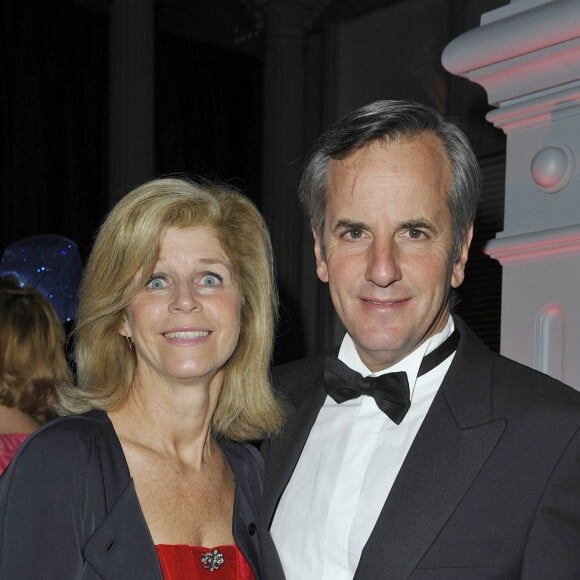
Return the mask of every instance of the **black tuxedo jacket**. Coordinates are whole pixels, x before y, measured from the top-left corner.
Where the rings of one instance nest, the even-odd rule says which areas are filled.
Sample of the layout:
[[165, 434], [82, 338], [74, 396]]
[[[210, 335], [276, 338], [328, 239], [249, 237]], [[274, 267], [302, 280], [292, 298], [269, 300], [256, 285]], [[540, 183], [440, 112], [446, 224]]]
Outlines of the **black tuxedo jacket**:
[[[358, 580], [428, 580], [469, 580], [490, 579], [565, 580], [580, 577], [580, 393], [548, 377], [491, 352], [457, 316], [454, 322], [462, 335], [455, 358], [413, 443], [365, 547], [354, 578]], [[262, 516], [270, 523], [326, 395], [322, 384], [324, 356], [286, 364], [275, 369], [275, 383], [289, 403], [288, 427], [281, 437], [267, 442], [263, 448], [267, 463]]]

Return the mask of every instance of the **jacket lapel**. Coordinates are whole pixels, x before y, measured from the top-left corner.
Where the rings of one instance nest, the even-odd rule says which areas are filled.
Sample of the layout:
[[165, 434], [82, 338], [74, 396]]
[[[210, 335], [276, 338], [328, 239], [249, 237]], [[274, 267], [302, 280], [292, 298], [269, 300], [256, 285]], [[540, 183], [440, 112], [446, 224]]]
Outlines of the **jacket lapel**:
[[266, 475], [262, 500], [262, 512], [266, 526], [270, 527], [275, 511], [281, 496], [294, 470], [313, 425], [326, 397], [326, 392], [323, 387], [323, 367], [324, 357], [316, 359], [313, 376], [304, 378], [302, 386], [307, 393], [298, 406], [288, 411], [286, 425], [281, 435], [264, 443], [264, 453], [266, 460]]
[[98, 575], [104, 579], [115, 578], [138, 578], [142, 580], [162, 580], [161, 572], [152, 539], [142, 513], [132, 480], [112, 508], [103, 522], [89, 539], [85, 547], [85, 560]]
[[505, 429], [505, 419], [493, 420], [491, 401], [492, 358], [489, 352], [459, 319], [454, 320], [461, 333], [461, 340], [452, 365], [419, 431], [395, 482], [374, 529], [363, 551], [354, 580], [381, 578], [400, 580], [407, 578], [432, 544], [488, 458]]

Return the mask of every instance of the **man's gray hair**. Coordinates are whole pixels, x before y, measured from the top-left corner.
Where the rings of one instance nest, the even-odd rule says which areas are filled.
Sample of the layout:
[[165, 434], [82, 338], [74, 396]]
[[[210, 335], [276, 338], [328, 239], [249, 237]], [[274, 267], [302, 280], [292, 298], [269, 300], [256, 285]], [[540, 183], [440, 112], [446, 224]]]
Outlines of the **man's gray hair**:
[[375, 141], [388, 143], [401, 139], [412, 139], [427, 131], [436, 135], [441, 141], [447, 153], [452, 175], [448, 195], [448, 201], [453, 223], [453, 260], [458, 258], [463, 238], [468, 228], [474, 221], [481, 188], [481, 178], [479, 166], [466, 136], [458, 126], [447, 120], [435, 109], [413, 101], [381, 100], [362, 107], [344, 116], [321, 136], [316, 149], [310, 158], [304, 170], [299, 188], [300, 200], [310, 220], [311, 227], [322, 237], [326, 202], [326, 177], [329, 161], [333, 159], [343, 159], [355, 151]]

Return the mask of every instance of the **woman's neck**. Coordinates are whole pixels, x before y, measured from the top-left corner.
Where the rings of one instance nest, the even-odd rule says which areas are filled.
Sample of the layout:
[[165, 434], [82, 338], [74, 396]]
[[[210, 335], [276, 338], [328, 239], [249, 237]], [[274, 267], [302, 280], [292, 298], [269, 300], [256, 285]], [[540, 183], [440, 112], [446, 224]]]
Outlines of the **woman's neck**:
[[182, 462], [194, 466], [201, 466], [216, 449], [211, 432], [212, 421], [219, 394], [219, 389], [203, 386], [154, 387], [135, 382], [126, 401], [119, 409], [108, 413], [121, 442], [144, 447], [160, 453], [174, 455]]

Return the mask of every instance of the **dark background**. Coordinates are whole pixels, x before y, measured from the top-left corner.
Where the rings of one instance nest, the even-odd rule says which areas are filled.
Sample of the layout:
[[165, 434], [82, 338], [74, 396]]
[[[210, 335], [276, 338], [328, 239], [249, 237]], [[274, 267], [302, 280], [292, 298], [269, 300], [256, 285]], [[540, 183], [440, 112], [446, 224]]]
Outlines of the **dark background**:
[[[77, 242], [83, 261], [89, 253], [96, 230], [108, 211], [109, 20], [106, 2], [63, 0], [3, 0], [0, 4], [0, 68], [2, 79], [0, 90], [0, 252], [11, 243], [28, 236], [47, 233], [61, 234]], [[155, 46], [155, 174], [200, 175], [234, 183], [261, 207], [264, 110], [264, 24], [259, 2], [229, 0], [188, 3], [188, 18], [194, 4], [197, 13], [186, 33], [166, 24], [178, 20], [184, 2], [158, 1]], [[407, 59], [423, 78], [419, 99], [430, 101], [463, 125], [472, 142], [482, 166], [485, 184], [466, 280], [461, 289], [460, 314], [493, 349], [498, 350], [501, 300], [501, 266], [481, 252], [486, 241], [502, 230], [505, 141], [503, 135], [484, 120], [489, 107], [483, 89], [446, 73], [439, 64], [440, 49], [455, 36], [478, 25], [480, 13], [504, 4], [508, 0], [438, 0], [437, 21], [422, 32], [420, 38], [399, 27], [381, 30], [377, 40], [389, 48], [378, 56], [393, 70], [404, 71]], [[384, 72], [390, 83], [375, 90], [377, 78], [365, 79], [362, 68], [360, 82], [352, 84], [347, 68], [328, 66], [328, 55], [317, 54], [318, 40], [333, 31], [345, 31], [345, 39], [356, 24], [390, 9], [394, 18], [420, 21], [419, 9], [433, 7], [430, 1], [336, 0], [320, 4], [306, 24], [305, 155], [316, 136], [341, 113], [341, 103], [363, 99], [416, 97], [415, 78]], [[281, 286], [282, 312], [275, 361], [282, 362], [308, 353], [305, 327], [298, 303], [300, 298]], [[318, 289], [316, 301], [320, 329], [333, 318], [324, 287]], [[325, 106], [336, 87], [343, 88], [333, 107]], [[304, 258], [304, 276], [312, 276], [310, 259]], [[296, 244], [302, 244], [302, 224], [296, 224]], [[337, 42], [337, 63], [348, 61]], [[317, 347], [328, 341], [328, 332], [317, 341]], [[349, 84], [360, 92], [343, 90]]]

